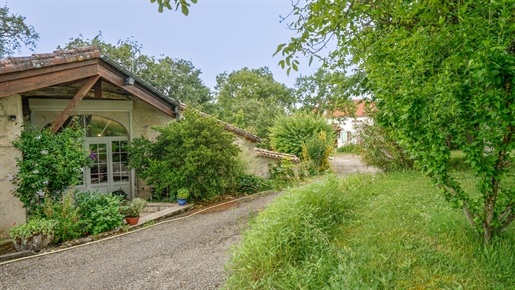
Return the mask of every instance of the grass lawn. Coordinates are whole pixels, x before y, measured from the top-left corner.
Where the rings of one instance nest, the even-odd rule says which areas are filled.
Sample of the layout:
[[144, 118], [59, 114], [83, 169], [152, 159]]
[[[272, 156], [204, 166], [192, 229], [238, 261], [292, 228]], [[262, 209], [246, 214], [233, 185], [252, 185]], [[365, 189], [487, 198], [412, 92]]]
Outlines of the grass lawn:
[[[415, 171], [405, 171], [376, 176], [353, 176], [344, 181], [326, 180], [288, 192], [255, 218], [244, 234], [242, 243], [236, 247], [229, 267], [227, 289], [515, 289], [515, 226], [513, 225], [490, 246], [484, 246], [471, 229], [461, 211], [450, 207], [431, 184], [428, 178]], [[473, 175], [465, 171], [456, 173], [466, 183], [473, 184]]]

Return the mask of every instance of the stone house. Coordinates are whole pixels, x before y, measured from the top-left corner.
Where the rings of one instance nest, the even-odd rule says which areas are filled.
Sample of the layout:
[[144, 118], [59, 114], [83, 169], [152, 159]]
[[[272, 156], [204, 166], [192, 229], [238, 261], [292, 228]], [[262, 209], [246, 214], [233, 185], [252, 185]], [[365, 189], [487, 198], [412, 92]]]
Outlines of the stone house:
[[[28, 57], [14, 57], [0, 61], [0, 238], [7, 236], [9, 228], [15, 223], [23, 223], [27, 217], [21, 203], [12, 193], [16, 187], [10, 182], [9, 177], [16, 172], [16, 158], [22, 155], [11, 143], [20, 135], [24, 123], [50, 127], [55, 132], [71, 123], [79, 124], [87, 128], [86, 147], [99, 158], [97, 163], [84, 171], [85, 183], [79, 187], [85, 190], [109, 192], [122, 188], [132, 197], [145, 195], [150, 190], [142, 181], [137, 179], [133, 170], [127, 169], [127, 153], [121, 150], [123, 144], [135, 138], [143, 136], [152, 140], [158, 135], [151, 127], [179, 119], [185, 106], [178, 101], [168, 97], [93, 47], [84, 47], [44, 54], [34, 54]], [[256, 161], [260, 154], [253, 149], [258, 137], [233, 126], [224, 123], [225, 128], [235, 134], [253, 173], [266, 177], [266, 173], [259, 164], [276, 160]]]

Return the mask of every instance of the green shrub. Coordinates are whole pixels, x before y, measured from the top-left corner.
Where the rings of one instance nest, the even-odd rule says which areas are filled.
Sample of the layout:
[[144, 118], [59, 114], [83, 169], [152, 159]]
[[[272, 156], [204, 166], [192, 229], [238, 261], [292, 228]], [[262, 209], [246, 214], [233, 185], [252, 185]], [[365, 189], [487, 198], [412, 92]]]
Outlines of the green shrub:
[[237, 192], [241, 194], [251, 194], [271, 189], [271, 183], [268, 181], [258, 176], [253, 175], [249, 174], [243, 174], [238, 177], [237, 186]]
[[283, 158], [279, 163], [275, 165], [273, 164], [269, 164], [270, 179], [273, 181], [275, 187], [281, 188], [288, 185], [294, 184], [298, 182], [299, 178], [298, 174], [296, 172], [296, 167], [293, 163], [290, 158]]
[[130, 143], [129, 150], [129, 158], [130, 166], [135, 169], [139, 177], [147, 179], [147, 183], [155, 187], [156, 192], [173, 192], [175, 188], [189, 188], [192, 200], [207, 200], [222, 194], [226, 188], [234, 188], [236, 179], [242, 170], [241, 162], [238, 158], [240, 149], [233, 142], [235, 138], [234, 134], [226, 131], [221, 123], [212, 116], [202, 116], [198, 111], [188, 110], [183, 113], [185, 118], [178, 122], [171, 122], [165, 126], [152, 128], [160, 133], [155, 143], [141, 138]]
[[337, 152], [342, 153], [354, 153], [358, 154], [362, 153], [362, 146], [359, 144], [350, 143], [350, 144], [345, 145], [336, 149]]
[[53, 201], [60, 201], [68, 188], [81, 182], [82, 178], [81, 172], [84, 167], [91, 164], [91, 160], [83, 145], [85, 130], [78, 128], [67, 128], [55, 135], [48, 129], [39, 129], [35, 127], [26, 128], [13, 143], [14, 147], [21, 151], [23, 157], [17, 159], [18, 173], [9, 179], [18, 186], [13, 195], [19, 198], [30, 215], [41, 215], [46, 199]]
[[45, 203], [43, 214], [46, 219], [56, 220], [54, 243], [56, 243], [76, 239], [84, 235], [87, 230], [84, 230], [88, 223], [82, 219], [78, 208], [74, 205], [73, 196], [71, 193], [67, 193], [63, 201], [56, 201], [52, 202], [48, 199]]
[[322, 131], [326, 133], [327, 142], [334, 142], [335, 132], [325, 118], [321, 115], [309, 113], [299, 112], [291, 116], [281, 116], [275, 119], [274, 124], [270, 129], [270, 142], [272, 147], [275, 151], [292, 154], [302, 158], [302, 145], [314, 135], [318, 134]]
[[317, 134], [315, 134], [308, 138], [304, 143], [302, 147], [302, 154], [304, 162], [306, 162], [308, 171], [311, 176], [315, 176], [328, 170], [330, 167], [329, 157], [333, 149], [334, 142], [327, 139], [326, 132], [322, 131]]
[[362, 142], [361, 144], [362, 150], [362, 159], [367, 165], [376, 166], [386, 171], [393, 170], [413, 168], [414, 161], [397, 140], [393, 136], [393, 129], [383, 127], [375, 122], [370, 121], [359, 124], [357, 128], [357, 134]]
[[86, 224], [85, 230], [93, 235], [113, 229], [122, 225], [123, 223], [124, 217], [120, 212], [120, 197], [109, 194], [103, 194], [96, 192], [92, 193], [88, 192], [80, 193], [75, 195], [75, 205], [79, 208], [79, 212]]

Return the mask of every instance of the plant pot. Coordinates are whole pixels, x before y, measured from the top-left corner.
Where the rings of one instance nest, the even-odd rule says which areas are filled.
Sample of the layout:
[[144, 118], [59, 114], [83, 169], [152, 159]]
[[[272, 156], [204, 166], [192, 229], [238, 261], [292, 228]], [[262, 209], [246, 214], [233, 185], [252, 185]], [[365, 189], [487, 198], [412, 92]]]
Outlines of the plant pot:
[[179, 205], [185, 205], [187, 200], [185, 199], [179, 199], [177, 200], [178, 204]]
[[126, 217], [126, 220], [129, 225], [136, 225], [138, 222], [140, 218], [139, 216], [137, 217]]
[[53, 235], [47, 235], [39, 234], [34, 236], [30, 237], [26, 240], [18, 239], [14, 240], [13, 243], [17, 251], [39, 251], [46, 246], [51, 243], [53, 239]]

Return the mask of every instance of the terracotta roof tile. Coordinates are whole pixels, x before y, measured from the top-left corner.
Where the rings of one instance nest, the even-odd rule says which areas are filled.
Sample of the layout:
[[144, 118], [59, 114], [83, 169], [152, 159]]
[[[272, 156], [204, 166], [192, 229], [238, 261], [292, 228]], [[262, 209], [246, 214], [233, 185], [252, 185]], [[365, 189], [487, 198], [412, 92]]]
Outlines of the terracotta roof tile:
[[59, 64], [80, 61], [88, 59], [99, 58], [100, 56], [100, 51], [97, 47], [91, 46], [84, 47], [81, 47], [68, 50], [59, 50], [52, 53], [44, 53], [32, 54], [31, 56], [15, 57], [11, 57], [7, 59], [0, 60], [0, 73], [5, 73], [9, 72], [22, 71], [37, 68], [46, 67]]
[[300, 160], [296, 155], [283, 153], [268, 150], [260, 148], [254, 148], [258, 156], [269, 157], [267, 158], [277, 159], [281, 160], [285, 158], [290, 158], [293, 163], [298, 163], [301, 161]]
[[365, 101], [363, 100], [353, 100], [354, 104], [356, 108], [356, 110], [352, 115], [352, 112], [346, 111], [347, 112], [338, 111], [338, 110], [332, 113], [333, 117], [349, 117], [353, 116], [358, 117], [365, 117], [367, 114], [365, 110]]

